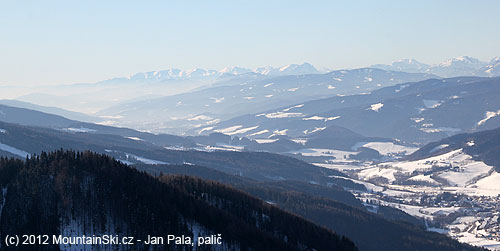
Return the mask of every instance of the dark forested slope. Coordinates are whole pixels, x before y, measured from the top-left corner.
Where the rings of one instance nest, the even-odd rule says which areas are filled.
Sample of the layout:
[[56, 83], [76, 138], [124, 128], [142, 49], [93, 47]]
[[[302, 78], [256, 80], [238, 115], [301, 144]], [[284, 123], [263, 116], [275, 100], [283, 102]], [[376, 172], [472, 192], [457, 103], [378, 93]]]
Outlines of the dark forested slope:
[[231, 185], [236, 188], [246, 192], [276, 206], [312, 221], [317, 224], [328, 228], [337, 233], [344, 235], [353, 240], [361, 250], [383, 251], [388, 250], [480, 250], [480, 248], [473, 247], [466, 244], [462, 244], [444, 235], [433, 232], [426, 231], [422, 223], [415, 218], [399, 210], [389, 207], [380, 206], [377, 214], [369, 212], [349, 193], [334, 185], [327, 187], [295, 181], [269, 181], [261, 182], [227, 174], [203, 167], [191, 165], [138, 165], [137, 168], [156, 174], [170, 174], [194, 176], [212, 180]]
[[[273, 206], [231, 188], [211, 182], [206, 182], [196, 178], [165, 176], [159, 179], [131, 168], [107, 156], [90, 152], [77, 152], [60, 150], [49, 154], [45, 153], [26, 160], [0, 158], [0, 186], [2, 190], [0, 218], [0, 236], [2, 241], [6, 235], [21, 234], [40, 234], [72, 236], [110, 234], [124, 236], [134, 236], [145, 241], [147, 235], [164, 236], [171, 234], [188, 236], [222, 234], [223, 246], [203, 246], [200, 250], [222, 249], [241, 250], [357, 250], [351, 241], [299, 217], [291, 215]], [[16, 250], [55, 250], [65, 247], [54, 245], [22, 246]], [[165, 245], [152, 247], [161, 250], [193, 250], [193, 245]], [[143, 250], [151, 248], [145, 244], [137, 243], [136, 245], [107, 247], [108, 249], [135, 250]], [[104, 248], [98, 246], [85, 248]]]

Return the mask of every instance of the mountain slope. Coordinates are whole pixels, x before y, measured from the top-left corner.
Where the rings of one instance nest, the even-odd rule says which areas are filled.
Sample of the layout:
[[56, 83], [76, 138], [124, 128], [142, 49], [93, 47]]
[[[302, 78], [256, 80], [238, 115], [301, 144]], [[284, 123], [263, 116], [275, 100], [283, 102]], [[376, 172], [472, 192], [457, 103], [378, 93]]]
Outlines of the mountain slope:
[[[31, 158], [25, 163], [14, 160], [0, 159], [1, 186], [8, 189], [3, 199], [5, 203], [0, 216], [0, 236], [19, 234], [49, 234], [71, 236], [110, 234], [122, 236], [132, 236], [137, 240], [146, 240], [148, 235], [163, 236], [170, 234], [190, 236], [195, 239], [197, 235], [206, 236], [213, 234], [222, 234], [222, 243], [217, 246], [204, 246], [209, 249], [262, 250], [301, 250], [305, 249], [326, 250], [356, 250], [354, 244], [345, 237], [341, 237], [298, 217], [286, 213], [259, 200], [225, 186], [192, 178], [162, 177], [160, 181], [150, 176], [136, 171], [106, 156], [87, 152], [64, 152], [63, 150]], [[193, 250], [193, 245], [162, 245], [157, 247], [161, 250]], [[40, 250], [52, 250], [58, 247], [51, 245], [34, 247]], [[149, 248], [147, 244], [137, 241], [134, 248], [139, 249]], [[104, 245], [94, 245], [93, 248], [111, 248]], [[127, 249], [122, 246], [111, 246], [112, 248]], [[62, 249], [67, 247], [63, 245], [58, 246]]]
[[125, 128], [114, 127], [72, 120], [66, 118], [61, 116], [43, 112], [22, 108], [9, 106], [0, 104], [0, 121], [27, 126], [43, 127], [74, 133], [84, 133], [102, 134], [115, 135], [137, 140], [140, 141], [145, 141], [162, 146], [193, 146], [194, 142], [179, 136], [164, 134], [157, 135]]
[[135, 140], [116, 135], [111, 135], [80, 132], [68, 132], [42, 128], [20, 126], [0, 122], [0, 127], [3, 131], [0, 135], [0, 147], [5, 146], [4, 150], [9, 150], [11, 154], [15, 154], [22, 158], [32, 153], [38, 154], [43, 151], [51, 151], [63, 148], [83, 151], [88, 150], [110, 155], [126, 163], [146, 163], [163, 164], [167, 163], [176, 164], [191, 163], [208, 167], [228, 173], [250, 178], [261, 181], [282, 180], [297, 180], [324, 184], [335, 181], [327, 176], [335, 175], [340, 176], [344, 175], [337, 171], [319, 167], [285, 156], [263, 152], [230, 152], [222, 151], [208, 152], [189, 150], [183, 151], [166, 149], [160, 146], [145, 141]]
[[[500, 104], [496, 94], [500, 92], [500, 78], [461, 77], [448, 79], [432, 79], [414, 83], [407, 83], [380, 89], [364, 95], [357, 95], [334, 97], [310, 101], [276, 109], [272, 109], [262, 113], [244, 115], [230, 120], [224, 121], [204, 131], [206, 134], [215, 131], [229, 133], [238, 137], [265, 138], [277, 133], [285, 134], [292, 138], [308, 138], [311, 131], [320, 131], [332, 126], [344, 127], [362, 135], [389, 138], [396, 138], [407, 142], [426, 143], [462, 132], [469, 132], [494, 128], [500, 126], [499, 114]], [[252, 128], [254, 130], [243, 130]], [[262, 133], [253, 133], [257, 131]]]
[[[364, 190], [363, 186], [338, 182], [343, 174], [333, 170], [317, 167], [295, 159], [270, 153], [173, 151], [159, 147], [150, 143], [128, 139], [114, 135], [106, 135], [87, 133], [71, 133], [42, 128], [36, 128], [0, 123], [0, 127], [5, 131], [0, 134], [0, 143], [28, 151], [24, 148], [33, 149], [33, 152], [39, 152], [45, 149], [57, 149], [61, 147], [77, 149], [95, 149], [100, 152], [112, 155], [124, 161], [149, 161], [156, 164], [169, 163], [187, 163], [183, 168], [190, 168], [192, 164], [205, 166], [226, 173], [253, 179], [258, 182], [265, 182], [265, 186], [259, 185], [254, 195], [269, 201], [281, 201], [279, 205], [284, 209], [287, 204], [291, 211], [309, 218], [300, 204], [289, 204], [292, 198], [307, 204], [308, 210], [317, 210], [311, 205], [329, 205], [319, 211], [327, 215], [335, 215], [341, 219], [329, 221], [328, 227], [336, 231], [345, 231], [354, 235], [358, 234], [358, 238], [365, 236], [361, 231], [351, 228], [359, 223], [352, 223], [352, 218], [346, 218], [346, 214], [350, 216], [351, 208], [337, 202], [325, 201], [321, 199], [311, 199], [310, 195], [295, 196], [284, 194], [292, 190], [298, 190], [302, 193], [318, 195], [331, 198], [336, 197], [335, 193], [344, 194], [332, 189], [322, 189], [318, 186], [300, 185], [297, 181], [317, 184], [325, 186], [335, 184], [360, 190]], [[363, 231], [383, 233], [370, 227], [373, 221], [369, 220], [364, 223]], [[444, 245], [457, 245], [447, 239], [437, 240], [444, 237], [435, 236], [435, 241]], [[356, 214], [366, 214], [365, 209], [358, 209]], [[421, 230], [411, 230], [407, 229], [403, 231], [418, 231], [425, 236], [427, 234]], [[369, 218], [378, 221], [380, 216], [369, 216]], [[314, 219], [317, 223], [324, 224], [324, 217], [322, 222], [319, 218]], [[374, 243], [366, 240], [363, 245], [368, 246]], [[402, 240], [396, 239], [394, 245], [402, 245], [396, 243]], [[393, 223], [382, 221], [394, 227]], [[267, 186], [270, 190], [261, 190]], [[344, 213], [339, 214], [336, 208]], [[400, 228], [397, 233], [402, 233]], [[321, 192], [315, 191], [319, 188]], [[283, 183], [273, 183], [277, 181]], [[415, 245], [419, 245], [417, 240]], [[372, 234], [368, 236], [377, 236]], [[156, 168], [153, 164], [152, 168]]]
[[482, 74], [486, 74], [486, 76], [492, 77], [496, 76], [500, 76], [500, 57], [495, 57], [485, 66], [479, 70]]
[[489, 130], [473, 133], [461, 134], [446, 138], [436, 142], [430, 143], [420, 149], [409, 157], [411, 159], [427, 158], [449, 152], [454, 150], [461, 149], [466, 153], [472, 156], [476, 159], [483, 161], [487, 164], [495, 167], [497, 172], [500, 172], [500, 128]]
[[190, 129], [189, 133], [196, 135], [224, 120], [248, 113], [254, 113], [268, 110], [274, 107], [280, 107], [299, 102], [337, 95], [344, 95], [369, 92], [384, 86], [390, 86], [401, 83], [426, 79], [436, 76], [427, 74], [415, 73], [389, 72], [377, 69], [364, 68], [362, 69], [334, 71], [326, 74], [311, 74], [282, 76], [244, 81], [232, 81], [223, 85], [217, 85], [213, 87], [187, 93], [154, 99], [126, 103], [102, 110], [98, 114], [99, 116], [116, 117], [115, 122], [120, 125], [133, 128], [165, 132], [185, 133]]
[[81, 113], [69, 111], [55, 107], [49, 107], [41, 106], [29, 103], [16, 100], [0, 100], [0, 104], [12, 107], [23, 108], [27, 109], [46, 113], [61, 116], [69, 119], [92, 123], [103, 122], [103, 119], [91, 116]]
[[426, 231], [418, 220], [393, 208], [380, 206], [378, 214], [369, 212], [357, 201], [353, 201], [351, 197], [347, 196], [345, 191], [336, 187], [326, 188], [316, 185], [289, 181], [257, 182], [242, 178], [218, 173], [206, 168], [189, 165], [180, 166], [174, 165], [159, 165], [155, 166], [139, 165], [140, 169], [155, 173], [190, 175], [218, 181], [232, 186], [288, 211], [301, 216], [327, 228], [352, 238], [361, 250], [474, 250], [475, 248], [460, 244], [443, 235]]

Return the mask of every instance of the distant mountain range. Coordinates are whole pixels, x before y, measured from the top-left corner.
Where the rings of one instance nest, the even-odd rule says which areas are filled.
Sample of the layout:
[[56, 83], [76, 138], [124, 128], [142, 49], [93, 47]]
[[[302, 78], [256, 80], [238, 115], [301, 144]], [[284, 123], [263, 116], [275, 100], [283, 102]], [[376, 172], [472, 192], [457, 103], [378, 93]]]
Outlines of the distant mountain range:
[[[359, 87], [357, 93], [363, 93], [371, 90], [362, 87], [364, 83], [382, 84], [374, 88], [403, 82], [394, 81], [387, 83], [374, 83], [378, 80], [369, 76], [365, 79], [351, 78], [351, 83], [341, 76], [333, 76], [343, 72], [359, 73], [361, 78], [363, 69], [368, 68], [336, 70], [327, 73], [314, 67], [308, 63], [292, 64], [281, 67], [260, 67], [252, 69], [233, 66], [218, 70], [199, 69], [185, 70], [173, 68], [165, 70], [136, 73], [130, 76], [114, 78], [93, 83], [50, 86], [36, 86], [32, 88], [23, 88], [17, 87], [15, 99], [43, 106], [63, 108], [68, 110], [91, 114], [99, 112], [110, 108], [114, 109], [121, 104], [139, 101], [148, 101], [157, 98], [176, 95], [215, 87], [245, 85], [259, 81], [270, 81], [264, 84], [274, 83], [274, 79], [282, 77], [291, 81], [289, 86], [284, 86], [283, 90], [291, 92], [296, 91], [296, 93], [287, 93], [299, 102], [309, 93], [303, 94], [304, 88], [317, 91], [321, 89], [321, 95], [325, 96], [338, 93], [346, 95], [354, 93], [340, 93], [340, 87], [330, 80], [344, 79], [341, 86]], [[426, 78], [431, 78], [465, 76], [480, 76], [489, 77], [500, 76], [500, 57], [495, 58], [488, 62], [483, 62], [471, 57], [463, 56], [448, 60], [436, 65], [430, 65], [418, 62], [414, 59], [407, 59], [394, 62], [390, 65], [374, 65], [370, 68], [380, 69], [390, 72], [425, 74]], [[322, 75], [331, 73], [332, 79], [324, 79], [323, 84], [328, 83], [326, 91], [322, 90], [321, 83], [313, 82], [309, 83], [312, 75]], [[279, 99], [277, 93], [267, 93], [262, 96], [268, 99]], [[145, 127], [150, 130], [169, 126], [150, 125], [146, 122]], [[259, 97], [256, 92], [256, 96], [252, 95], [242, 96], [249, 100], [253, 98], [253, 102], [257, 102]], [[198, 109], [196, 113], [215, 113], [212, 111]], [[13, 87], [0, 87], [2, 90], [11, 91]], [[4, 95], [4, 98], [13, 99], [13, 95]], [[174, 127], [179, 126], [177, 122], [170, 122]], [[297, 86], [297, 81], [301, 81], [302, 88]], [[120, 124], [129, 127], [136, 125], [130, 124]], [[405, 79], [409, 82], [418, 80]], [[225, 96], [226, 101], [230, 98]], [[150, 128], [155, 126], [159, 128]]]
[[[204, 78], [213, 79], [221, 77], [225, 75], [239, 75], [251, 73], [256, 73], [268, 76], [296, 75], [311, 74], [316, 74], [320, 73], [314, 66], [308, 63], [303, 63], [301, 64], [292, 64], [276, 68], [271, 66], [259, 67], [255, 69], [243, 68], [235, 66], [223, 68], [222, 70], [210, 70], [198, 68], [189, 70], [184, 70], [172, 68], [166, 70], [137, 73], [125, 78], [126, 79], [134, 80], [143, 79], [156, 79], [169, 80], [173, 79], [177, 80], [182, 79], [200, 79]], [[122, 77], [117, 79], [123, 79]]]
[[389, 65], [381, 64], [372, 65], [371, 67], [387, 70], [420, 73], [425, 73], [434, 74], [443, 77], [473, 76], [478, 76], [489, 77], [500, 76], [500, 57], [495, 57], [488, 62], [484, 62], [472, 57], [464, 56], [459, 56], [461, 57], [452, 58], [435, 65], [431, 65], [419, 62], [414, 59], [402, 59], [394, 62]]
[[[244, 75], [234, 77], [226, 81], [218, 81], [210, 87], [195, 91], [164, 97], [122, 103], [98, 112], [97, 116], [106, 117], [117, 125], [158, 132], [163, 132], [181, 134], [191, 129], [191, 134], [199, 134], [204, 128], [213, 126], [223, 120], [249, 113], [263, 112], [270, 109], [294, 104], [311, 100], [339, 95], [346, 95], [368, 93], [377, 89], [384, 87], [407, 82], [414, 82], [437, 77], [431, 74], [417, 73], [394, 72], [371, 68], [361, 68], [363, 69], [333, 71], [329, 73], [319, 74], [292, 75], [269, 77], [259, 77]], [[287, 114], [278, 113], [270, 116], [283, 117]]]
[[338, 126], [347, 128], [366, 136], [392, 138], [396, 138], [407, 142], [426, 143], [459, 133], [490, 129], [500, 126], [500, 100], [497, 95], [500, 91], [500, 78], [461, 77], [445, 79], [431, 79], [418, 82], [401, 84], [380, 89], [367, 94], [362, 94], [347, 96], [338, 96], [299, 103], [258, 113], [248, 114], [197, 129], [203, 133], [220, 132], [236, 136], [256, 139], [271, 138], [277, 135], [286, 135], [292, 138], [310, 139], [315, 132], [325, 130], [331, 126]]
[[[496, 57], [487, 62], [468, 56], [458, 56], [434, 65], [422, 63], [414, 59], [402, 59], [395, 61], [388, 65], [384, 64], [377, 64], [369, 67], [392, 71], [398, 71], [414, 73], [425, 73], [434, 74], [443, 77], [472, 76], [498, 76], [499, 70], [500, 57]], [[145, 79], [195, 79], [210, 78], [214, 79], [229, 75], [258, 74], [269, 76], [300, 75], [326, 73], [319, 71], [316, 67], [306, 62], [301, 64], [291, 64], [280, 67], [265, 66], [253, 69], [234, 66], [224, 68], [220, 70], [206, 69], [197, 68], [189, 70], [183, 70], [175, 68], [171, 68], [166, 70], [137, 73], [125, 78], [130, 80]]]

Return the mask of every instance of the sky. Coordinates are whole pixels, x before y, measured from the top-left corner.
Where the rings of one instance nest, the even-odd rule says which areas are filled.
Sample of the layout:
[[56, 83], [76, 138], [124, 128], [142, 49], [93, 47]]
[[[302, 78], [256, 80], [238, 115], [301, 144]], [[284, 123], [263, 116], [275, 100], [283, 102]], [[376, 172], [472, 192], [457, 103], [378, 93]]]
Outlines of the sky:
[[221, 69], [227, 66], [238, 66], [252, 68], [269, 65], [274, 66], [308, 62], [319, 68], [337, 69], [362, 67], [380, 63], [389, 63], [400, 58], [413, 58], [426, 63], [437, 63], [456, 56], [468, 55], [485, 61], [500, 55], [500, 31], [497, 18], [500, 10], [500, 1], [461, 1], [457, 0], [425, 1], [261, 1], [257, 0], [247, 1], [91, 1], [54, 1], [0, 0], [0, 85], [89, 83], [139, 72], [167, 69], [173, 67], [183, 69], [201, 68], [210, 69]]

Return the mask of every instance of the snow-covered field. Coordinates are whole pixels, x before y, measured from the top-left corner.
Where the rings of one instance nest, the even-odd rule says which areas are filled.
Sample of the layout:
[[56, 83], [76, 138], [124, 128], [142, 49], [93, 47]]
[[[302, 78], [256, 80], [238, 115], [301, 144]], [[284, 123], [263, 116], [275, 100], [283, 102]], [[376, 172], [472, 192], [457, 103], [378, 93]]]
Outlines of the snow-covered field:
[[[481, 161], [475, 160], [461, 149], [454, 150], [443, 154], [415, 161], [394, 161], [375, 164], [354, 162], [348, 159], [350, 152], [332, 154], [324, 149], [316, 149], [307, 154], [311, 156], [331, 156], [344, 157], [329, 163], [314, 163], [316, 165], [341, 171], [348, 175], [350, 181], [366, 186], [366, 191], [351, 190], [356, 197], [361, 200], [369, 211], [376, 212], [379, 205], [391, 206], [414, 216], [425, 219], [429, 225], [428, 230], [446, 234], [459, 241], [493, 250], [500, 250], [500, 227], [499, 214], [500, 203], [497, 199], [500, 194], [500, 173], [496, 172], [493, 167], [488, 165]], [[413, 152], [417, 149], [394, 146], [389, 143], [372, 142], [368, 143], [360, 142], [353, 149], [363, 146], [377, 150], [382, 154], [391, 154], [397, 152], [408, 154]], [[443, 145], [440, 149], [447, 147]]]
[[331, 149], [308, 148], [307, 148], [305, 149], [300, 149], [302, 150], [288, 152], [288, 153], [295, 154], [299, 154], [303, 156], [314, 157], [332, 157], [334, 158], [336, 162], [343, 161], [347, 162], [351, 162], [354, 160], [349, 159], [349, 155], [353, 154], [357, 154], [359, 152], [350, 151], [346, 151]]
[[373, 149], [379, 152], [380, 154], [385, 155], [390, 155], [399, 154], [408, 155], [414, 153], [419, 148], [415, 147], [409, 147], [395, 144], [391, 142], [359, 142], [353, 146], [352, 149], [356, 151], [359, 147], [364, 147]]
[[500, 195], [500, 175], [494, 171], [493, 167], [488, 165], [481, 161], [474, 160], [471, 156], [463, 152], [461, 148], [441, 155], [414, 161], [388, 162], [375, 165], [362, 170], [358, 174], [358, 178], [365, 180], [369, 180], [377, 178], [381, 178], [385, 179], [391, 184], [395, 182], [414, 181], [420, 181], [435, 185], [466, 188], [479, 188], [481, 190], [490, 190], [489, 194], [493, 191]]

